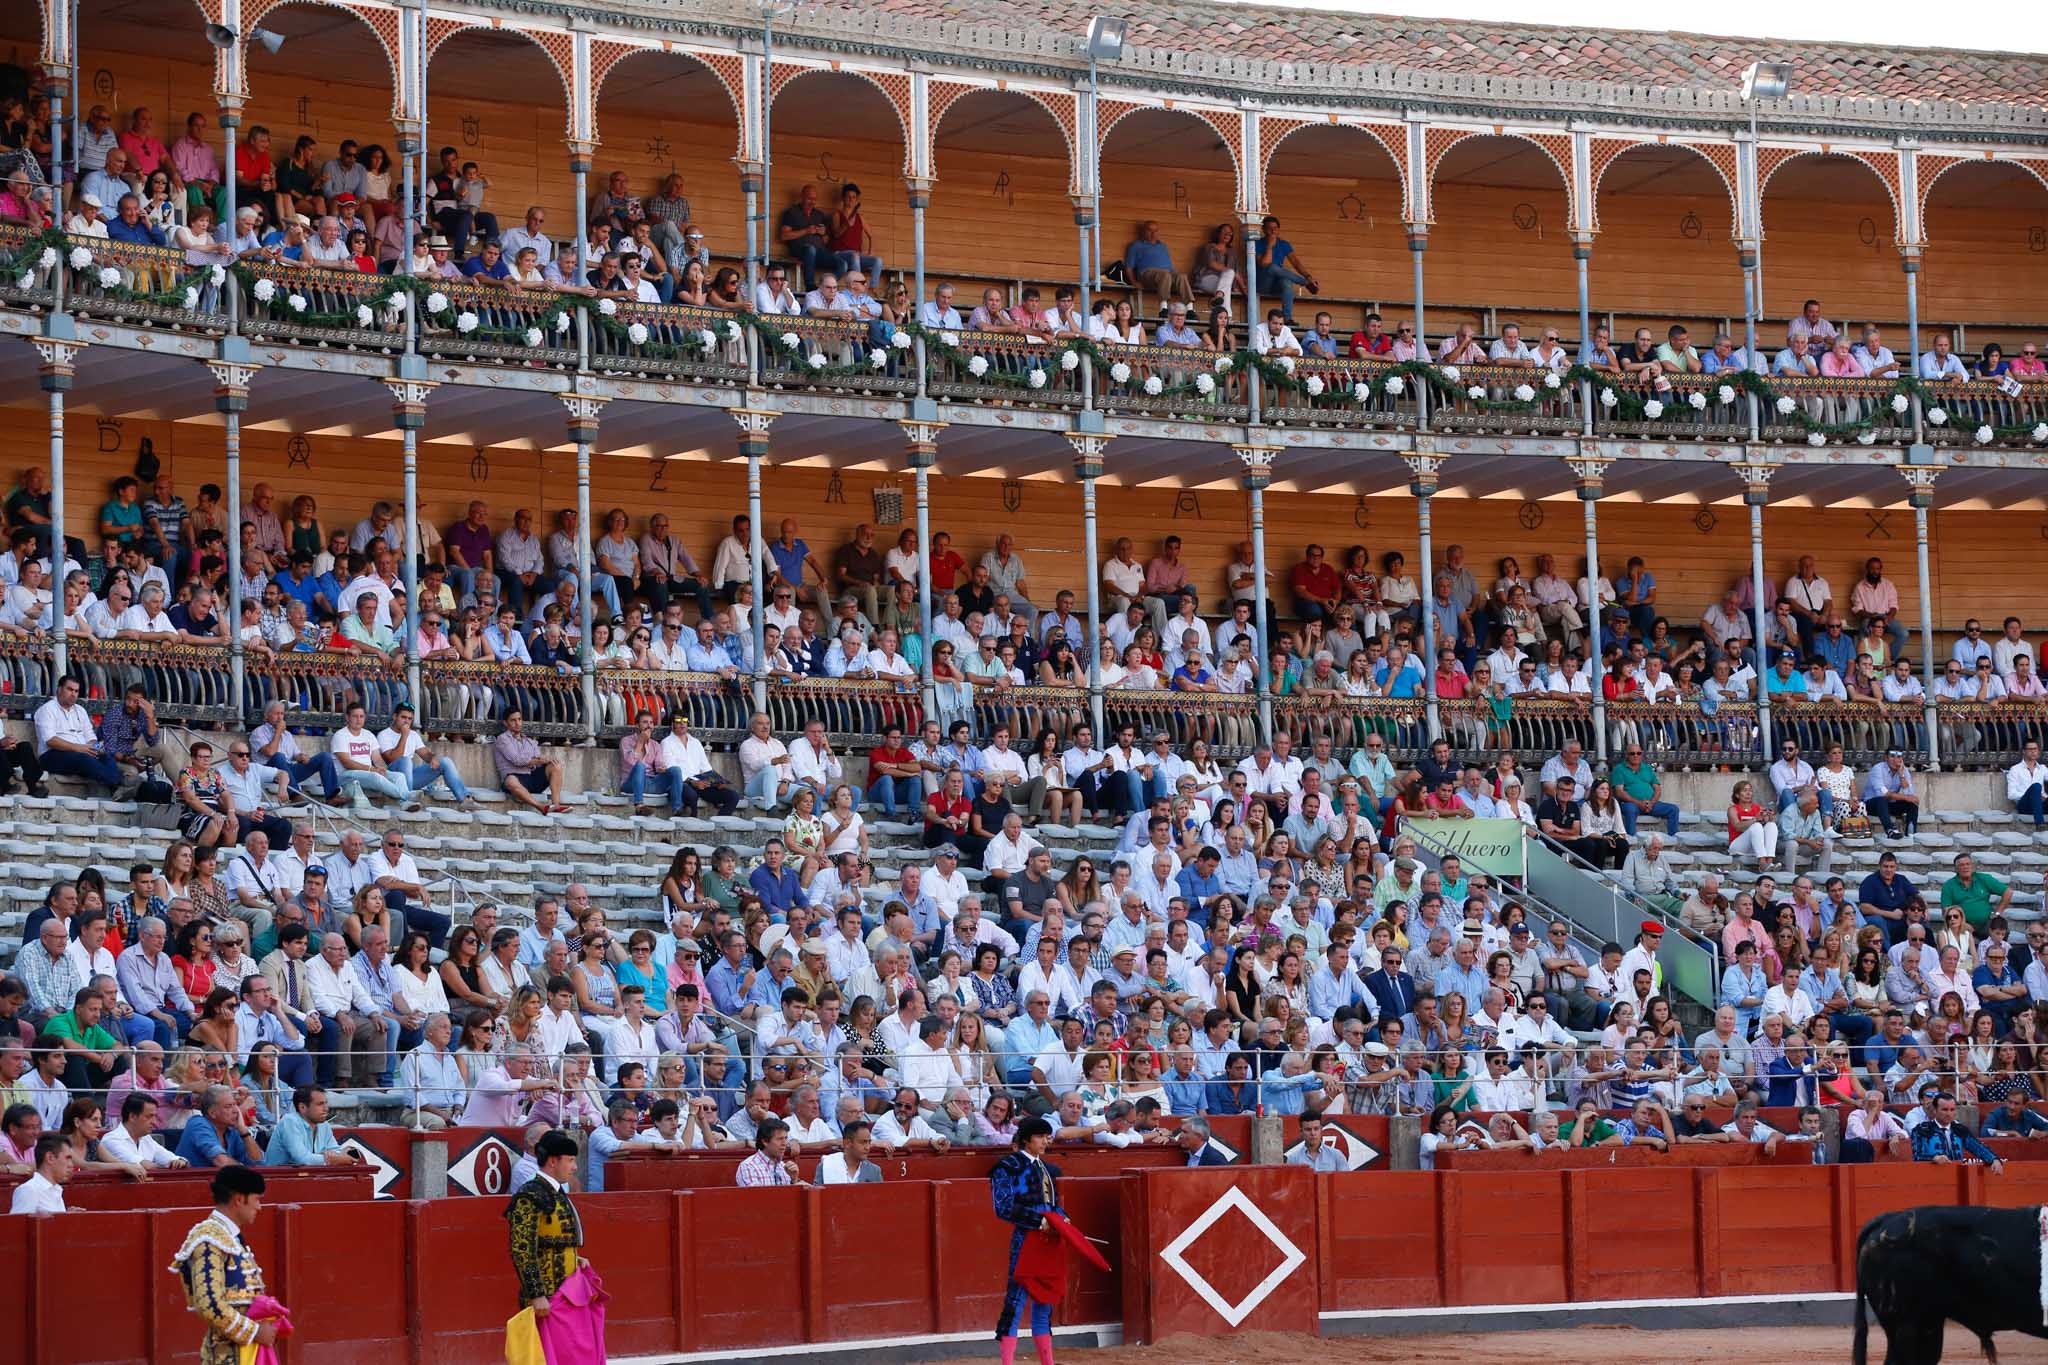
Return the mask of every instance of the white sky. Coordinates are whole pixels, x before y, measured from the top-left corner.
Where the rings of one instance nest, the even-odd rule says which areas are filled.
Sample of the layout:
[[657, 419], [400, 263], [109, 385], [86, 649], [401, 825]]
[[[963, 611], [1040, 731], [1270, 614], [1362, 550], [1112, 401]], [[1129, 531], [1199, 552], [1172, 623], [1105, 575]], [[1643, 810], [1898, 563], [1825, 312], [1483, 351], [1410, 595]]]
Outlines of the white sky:
[[[1781, 0], [1724, 0], [1710, 7], [1688, 7], [1678, 23], [1663, 22], [1670, 7], [1610, 0], [1581, 0], [1548, 14], [1522, 0], [1294, 0], [1285, 7], [1326, 9], [1355, 14], [1397, 14], [1419, 17], [1704, 33], [1720, 35], [2041, 53], [2048, 50], [2048, 13], [2033, 5], [1908, 3], [1904, 0], [1881, 0], [1850, 6], [1788, 4]], [[1249, 8], [1259, 8], [1261, 0], [1233, 0]]]

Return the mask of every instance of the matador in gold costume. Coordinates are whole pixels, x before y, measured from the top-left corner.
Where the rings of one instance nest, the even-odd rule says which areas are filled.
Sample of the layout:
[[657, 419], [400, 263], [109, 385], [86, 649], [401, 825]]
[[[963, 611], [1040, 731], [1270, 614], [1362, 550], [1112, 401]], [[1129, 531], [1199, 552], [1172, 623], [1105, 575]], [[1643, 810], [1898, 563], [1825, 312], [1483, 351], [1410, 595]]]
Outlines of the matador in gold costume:
[[504, 1213], [509, 1225], [509, 1252], [519, 1284], [520, 1303], [545, 1315], [557, 1291], [580, 1263], [578, 1251], [583, 1241], [579, 1217], [569, 1194], [568, 1183], [573, 1177], [577, 1152], [574, 1139], [558, 1131], [545, 1134], [533, 1149], [541, 1172], [515, 1193]]
[[188, 1232], [169, 1269], [180, 1276], [189, 1308], [207, 1327], [200, 1348], [201, 1365], [239, 1365], [244, 1347], [274, 1343], [279, 1325], [247, 1316], [251, 1305], [264, 1291], [262, 1270], [243, 1236], [260, 1211], [265, 1182], [261, 1174], [243, 1165], [219, 1169], [212, 1182], [215, 1210]]

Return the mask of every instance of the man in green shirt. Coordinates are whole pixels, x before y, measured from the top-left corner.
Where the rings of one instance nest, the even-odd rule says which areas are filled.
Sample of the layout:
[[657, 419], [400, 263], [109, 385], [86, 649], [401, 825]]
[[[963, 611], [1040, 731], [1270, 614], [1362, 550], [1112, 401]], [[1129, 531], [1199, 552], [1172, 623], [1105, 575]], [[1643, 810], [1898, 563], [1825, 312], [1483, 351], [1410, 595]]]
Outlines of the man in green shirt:
[[104, 1092], [120, 1065], [120, 1045], [111, 1033], [100, 1025], [104, 1003], [100, 992], [88, 986], [75, 993], [73, 1009], [51, 1016], [45, 1027], [45, 1033], [62, 1041], [65, 1054], [64, 1081], [69, 1089], [80, 1092]]
[[1560, 1126], [1559, 1135], [1571, 1147], [1614, 1145], [1621, 1141], [1613, 1123], [1601, 1116], [1597, 1103], [1592, 1098], [1584, 1098], [1579, 1102], [1574, 1119]]
[[1971, 854], [1961, 853], [1954, 860], [1955, 876], [1942, 885], [1940, 907], [1960, 906], [1971, 928], [1980, 935], [1985, 932], [1993, 914], [2003, 914], [2010, 905], [2012, 894], [2007, 884], [1989, 873], [1975, 873]]
[[1668, 832], [1674, 839], [1679, 835], [1680, 811], [1674, 803], [1661, 800], [1661, 776], [1655, 766], [1646, 763], [1641, 744], [1632, 743], [1627, 746], [1622, 760], [1613, 765], [1610, 774], [1626, 830], [1631, 838], [1636, 837], [1638, 821], [1642, 817], [1661, 818], [1667, 822]]

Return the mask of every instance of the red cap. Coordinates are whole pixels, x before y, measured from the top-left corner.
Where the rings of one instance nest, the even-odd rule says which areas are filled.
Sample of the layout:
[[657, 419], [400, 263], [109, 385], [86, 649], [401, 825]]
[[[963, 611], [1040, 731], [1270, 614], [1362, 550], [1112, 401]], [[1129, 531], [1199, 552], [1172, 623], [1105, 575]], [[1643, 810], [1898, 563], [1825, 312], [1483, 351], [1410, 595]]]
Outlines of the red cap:
[[1665, 931], [1665, 926], [1659, 921], [1644, 920], [1639, 927], [1642, 934], [1651, 934], [1662, 935]]

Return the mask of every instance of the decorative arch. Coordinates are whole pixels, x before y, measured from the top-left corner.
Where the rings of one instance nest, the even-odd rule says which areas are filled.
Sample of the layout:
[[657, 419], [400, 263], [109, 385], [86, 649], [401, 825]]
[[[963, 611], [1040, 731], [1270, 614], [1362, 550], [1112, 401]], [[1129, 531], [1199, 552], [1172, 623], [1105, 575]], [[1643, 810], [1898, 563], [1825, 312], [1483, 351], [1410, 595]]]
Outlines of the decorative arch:
[[1838, 156], [1864, 164], [1877, 178], [1894, 208], [1894, 241], [1904, 241], [1906, 236], [1900, 180], [1899, 154], [1893, 151], [1869, 151], [1836, 147], [1824, 143], [1816, 147], [1764, 147], [1758, 151], [1758, 218], [1771, 179], [1785, 164], [1805, 156], [1823, 155]]
[[429, 81], [434, 57], [448, 40], [462, 33], [479, 30], [508, 33], [525, 39], [537, 46], [555, 69], [564, 91], [565, 134], [573, 137], [575, 133], [574, 37], [566, 31], [536, 31], [505, 24], [495, 17], [485, 24], [430, 16], [427, 21], [427, 40], [424, 66]]
[[1111, 130], [1127, 116], [1140, 111], [1168, 112], [1200, 120], [1218, 134], [1231, 158], [1234, 173], [1241, 187], [1243, 183], [1242, 121], [1235, 113], [1172, 101], [1153, 104], [1119, 101], [1103, 101], [1098, 104], [1097, 152], [1106, 146]]
[[1916, 159], [1918, 198], [1917, 210], [1922, 244], [1929, 238], [1927, 209], [1935, 183], [1951, 170], [1966, 165], [2014, 166], [2048, 189], [2048, 163], [2016, 158], [2002, 158], [1990, 150], [1976, 156], [1945, 154], [1919, 154]]
[[735, 115], [735, 158], [744, 155], [745, 109], [744, 60], [735, 53], [706, 53], [676, 47], [666, 41], [657, 46], [638, 45], [597, 38], [591, 41], [590, 72], [590, 93], [593, 141], [599, 134], [596, 118], [604, 82], [614, 69], [629, 59], [643, 55], [670, 55], [685, 59], [707, 70], [717, 79], [727, 95]]
[[1425, 131], [1425, 184], [1432, 207], [1435, 180], [1444, 158], [1452, 148], [1474, 137], [1485, 136], [1526, 142], [1536, 147], [1550, 159], [1560, 175], [1560, 183], [1566, 198], [1567, 220], [1574, 223], [1578, 221], [1577, 187], [1571, 172], [1573, 156], [1570, 136], [1562, 134], [1540, 134], [1509, 131], [1497, 125], [1490, 130], [1470, 128], [1430, 128]]
[[1039, 106], [1050, 116], [1062, 135], [1070, 167], [1069, 194], [1080, 193], [1080, 159], [1077, 152], [1078, 126], [1078, 101], [1072, 92], [1055, 92], [1015, 86], [1000, 81], [990, 85], [978, 85], [935, 78], [930, 85], [927, 100], [927, 126], [925, 135], [932, 152], [931, 167], [933, 175], [937, 176], [936, 143], [947, 112], [961, 99], [974, 94], [999, 94], [1023, 98]]
[[845, 67], [836, 62], [823, 66], [814, 66], [777, 62], [770, 76], [768, 99], [771, 105], [792, 81], [814, 74], [837, 74], [853, 77], [869, 83], [884, 97], [897, 117], [904, 150], [903, 173], [907, 176], [912, 172], [912, 98], [910, 77], [905, 73], [872, 71], [863, 68]]
[[1675, 147], [1692, 152], [1704, 160], [1719, 175], [1731, 207], [1731, 223], [1740, 225], [1741, 217], [1736, 191], [1735, 148], [1730, 144], [1697, 144], [1670, 140], [1661, 137], [1653, 139], [1592, 138], [1589, 153], [1589, 194], [1591, 198], [1591, 219], [1594, 230], [1599, 231], [1600, 187], [1607, 169], [1627, 152], [1648, 147]]
[[1338, 127], [1365, 135], [1388, 155], [1394, 165], [1400, 187], [1403, 221], [1413, 221], [1411, 178], [1409, 174], [1406, 133], [1402, 126], [1348, 121], [1334, 114], [1320, 118], [1263, 116], [1260, 126], [1260, 147], [1263, 160], [1259, 169], [1262, 202], [1266, 195], [1271, 162], [1279, 147], [1293, 134], [1309, 127]]
[[[340, 0], [253, 0], [242, 9], [241, 17], [244, 30], [253, 29], [265, 17], [294, 5], [315, 5], [340, 11], [361, 20], [370, 30], [386, 60], [391, 77], [393, 117], [398, 117], [403, 111], [400, 54], [401, 45], [399, 13], [393, 8], [380, 6], [356, 6]], [[232, 49], [243, 65], [235, 74], [235, 85], [246, 93], [249, 89], [246, 62], [248, 44], [242, 43]]]

